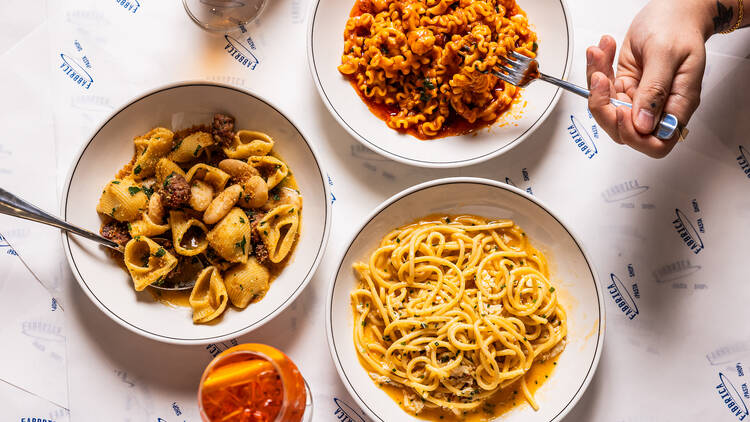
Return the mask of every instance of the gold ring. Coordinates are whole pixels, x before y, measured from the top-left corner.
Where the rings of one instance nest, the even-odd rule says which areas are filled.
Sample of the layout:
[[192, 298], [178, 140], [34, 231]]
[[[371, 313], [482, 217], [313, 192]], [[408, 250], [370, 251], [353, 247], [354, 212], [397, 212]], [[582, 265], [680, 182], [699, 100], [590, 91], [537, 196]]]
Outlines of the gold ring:
[[685, 127], [681, 127], [679, 128], [678, 129], [678, 133], [679, 137], [678, 138], [678, 142], [682, 142], [685, 141], [689, 133], [689, 129]]

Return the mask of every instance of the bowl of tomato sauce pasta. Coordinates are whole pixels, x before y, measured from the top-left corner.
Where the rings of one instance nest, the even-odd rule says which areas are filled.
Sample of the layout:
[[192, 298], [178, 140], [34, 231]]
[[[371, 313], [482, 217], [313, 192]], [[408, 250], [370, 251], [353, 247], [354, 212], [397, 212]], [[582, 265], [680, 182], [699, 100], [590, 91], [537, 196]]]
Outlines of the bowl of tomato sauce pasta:
[[560, 92], [556, 87], [533, 84], [523, 90], [499, 79], [492, 72], [511, 51], [537, 59], [544, 71], [564, 78], [569, 73], [572, 45], [566, 6], [562, 0], [527, 1], [521, 0], [318, 0], [312, 9], [308, 37], [308, 56], [313, 77], [324, 102], [335, 118], [352, 136], [375, 151], [395, 160], [423, 167], [456, 167], [477, 163], [507, 151], [532, 133], [548, 115], [559, 99]]
[[326, 321], [332, 356], [345, 386], [373, 420], [452, 420], [487, 421], [498, 420], [555, 421], [562, 419], [585, 391], [599, 362], [605, 329], [603, 301], [595, 270], [579, 241], [552, 211], [525, 192], [499, 182], [472, 178], [453, 178], [433, 181], [412, 187], [387, 200], [368, 217], [348, 245], [329, 287]]
[[116, 321], [134, 332], [165, 342], [195, 344], [217, 341], [246, 333], [281, 312], [306, 286], [320, 261], [329, 231], [330, 213], [327, 190], [315, 152], [296, 126], [271, 103], [246, 91], [219, 84], [199, 82], [169, 85], [141, 95], [108, 118], [83, 148], [72, 169], [62, 200], [65, 219], [98, 232], [122, 246], [122, 254], [62, 235], [67, 256], [79, 284], [96, 305]]

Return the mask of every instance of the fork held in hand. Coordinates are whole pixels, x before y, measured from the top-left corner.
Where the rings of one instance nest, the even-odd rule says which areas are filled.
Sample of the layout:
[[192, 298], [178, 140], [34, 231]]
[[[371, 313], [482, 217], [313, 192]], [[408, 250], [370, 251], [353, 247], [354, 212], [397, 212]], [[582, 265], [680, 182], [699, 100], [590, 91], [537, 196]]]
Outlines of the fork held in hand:
[[[539, 71], [537, 61], [511, 50], [510, 55], [513, 58], [501, 57], [502, 63], [498, 65], [492, 73], [500, 79], [516, 86], [523, 87], [527, 86], [532, 81], [539, 79], [550, 83], [585, 98], [589, 98], [590, 91], [571, 83], [545, 74]], [[669, 140], [678, 132], [679, 124], [678, 119], [674, 115], [665, 113], [660, 120], [653, 134], [656, 137], [663, 140]], [[610, 98], [610, 103], [616, 106], [625, 106], [632, 109], [632, 104], [622, 101], [616, 99]]]

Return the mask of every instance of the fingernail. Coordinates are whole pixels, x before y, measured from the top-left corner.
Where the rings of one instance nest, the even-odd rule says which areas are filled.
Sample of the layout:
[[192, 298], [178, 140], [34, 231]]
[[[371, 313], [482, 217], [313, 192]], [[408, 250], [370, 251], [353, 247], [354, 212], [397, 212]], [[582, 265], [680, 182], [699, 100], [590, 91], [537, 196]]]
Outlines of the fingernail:
[[653, 129], [654, 121], [654, 114], [650, 111], [642, 107], [638, 114], [636, 124], [642, 129], [650, 130]]
[[598, 45], [600, 49], [601, 48], [602, 48], [605, 41], [605, 37], [603, 36], [602, 36]]
[[588, 51], [587, 49], [586, 55], [587, 59], [587, 63], [591, 63], [593, 59], [593, 52], [589, 49]]

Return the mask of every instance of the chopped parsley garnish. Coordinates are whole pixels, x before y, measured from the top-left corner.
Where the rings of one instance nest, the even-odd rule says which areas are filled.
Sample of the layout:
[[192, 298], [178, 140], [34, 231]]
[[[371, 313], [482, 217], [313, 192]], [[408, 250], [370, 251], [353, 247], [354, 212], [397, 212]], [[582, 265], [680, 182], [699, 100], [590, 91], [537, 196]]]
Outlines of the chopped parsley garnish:
[[137, 175], [138, 174], [142, 171], [142, 169], [140, 165], [138, 165], [134, 168], [133, 173]]
[[113, 207], [110, 214], [113, 218], [116, 211], [116, 207]]
[[241, 284], [239, 284], [238, 286], [242, 292], [243, 290], [244, 292], [244, 286]]
[[177, 143], [174, 144], [171, 150], [172, 151], [174, 151], [178, 149], [181, 145], [183, 141], [181, 138]]
[[550, 294], [551, 293], [555, 291], [555, 288], [554, 287], [550, 287], [549, 290]]
[[151, 197], [154, 192], [154, 190], [153, 188], [143, 187], [142, 190], [146, 195], [149, 199]]
[[396, 243], [399, 243], [400, 245], [400, 238], [396, 238]]
[[424, 102], [428, 102], [432, 97], [429, 93], [427, 93], [423, 87], [421, 87], [419, 88], [420, 94], [420, 101]]
[[365, 320], [367, 319], [363, 320], [361, 324], [363, 328], [364, 327], [367, 325], [367, 320]]
[[241, 222], [242, 224], [246, 223], [246, 221], [243, 217], [239, 217], [240, 224]]
[[538, 46], [537, 42], [533, 42], [532, 47], [532, 52], [536, 52], [538, 48]]
[[243, 234], [242, 240], [239, 242], [235, 243], [235, 247], [239, 248], [242, 250], [243, 254], [245, 253], [245, 249], [247, 241], [246, 242], [246, 238]]
[[120, 184], [121, 182], [117, 180], [115, 180], [110, 183], [114, 184]]
[[435, 89], [435, 85], [433, 84], [429, 78], [425, 78], [423, 82], [423, 87], [426, 89], [430, 90]]
[[278, 192], [275, 192], [273, 195], [273, 199], [274, 201], [278, 201], [280, 200], [280, 196]]
[[166, 177], [163, 183], [163, 187], [165, 187], [167, 186], [169, 181], [175, 174], [175, 172], [172, 172]]
[[165, 280], [164, 276], [162, 276], [158, 278], [156, 282], [152, 283], [157, 286], [161, 286], [163, 285]]
[[166, 252], [161, 246], [154, 255], [156, 257], [163, 257], [166, 253]]
[[202, 147], [201, 145], [197, 145], [197, 146], [193, 153], [194, 156], [198, 156], [199, 153]]
[[131, 196], [132, 196], [140, 192], [141, 190], [141, 188], [140, 187], [132, 186], [130, 187], [128, 187], [128, 191]]

